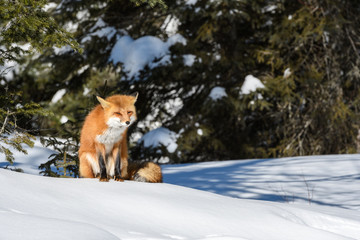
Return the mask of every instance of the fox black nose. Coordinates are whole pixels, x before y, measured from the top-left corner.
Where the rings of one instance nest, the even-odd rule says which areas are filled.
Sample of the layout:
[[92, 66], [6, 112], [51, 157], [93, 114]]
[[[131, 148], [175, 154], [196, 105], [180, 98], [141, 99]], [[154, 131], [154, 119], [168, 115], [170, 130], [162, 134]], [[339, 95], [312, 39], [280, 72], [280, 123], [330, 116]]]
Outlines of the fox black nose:
[[130, 121], [128, 121], [124, 122], [128, 125], [130, 124]]

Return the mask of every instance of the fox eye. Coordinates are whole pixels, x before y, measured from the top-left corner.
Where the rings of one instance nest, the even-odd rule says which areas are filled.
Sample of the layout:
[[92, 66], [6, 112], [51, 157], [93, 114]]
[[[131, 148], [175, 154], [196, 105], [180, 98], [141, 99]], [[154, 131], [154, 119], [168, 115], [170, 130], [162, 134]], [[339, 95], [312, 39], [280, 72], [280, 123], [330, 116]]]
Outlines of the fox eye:
[[134, 113], [132, 111], [128, 111], [127, 113], [128, 115], [132, 115]]
[[121, 113], [119, 112], [114, 112], [115, 115], [121, 115]]

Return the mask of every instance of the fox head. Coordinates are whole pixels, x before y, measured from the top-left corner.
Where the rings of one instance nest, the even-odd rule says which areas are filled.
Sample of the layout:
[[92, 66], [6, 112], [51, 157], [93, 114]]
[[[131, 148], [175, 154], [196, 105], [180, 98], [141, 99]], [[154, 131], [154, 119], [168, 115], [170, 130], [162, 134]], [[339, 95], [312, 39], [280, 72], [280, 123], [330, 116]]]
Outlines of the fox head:
[[106, 124], [110, 127], [115, 128], [121, 128], [130, 126], [136, 119], [136, 112], [135, 103], [138, 96], [138, 92], [133, 95], [114, 95], [109, 97], [104, 100], [103, 98], [96, 96], [101, 105], [104, 111], [104, 116]]

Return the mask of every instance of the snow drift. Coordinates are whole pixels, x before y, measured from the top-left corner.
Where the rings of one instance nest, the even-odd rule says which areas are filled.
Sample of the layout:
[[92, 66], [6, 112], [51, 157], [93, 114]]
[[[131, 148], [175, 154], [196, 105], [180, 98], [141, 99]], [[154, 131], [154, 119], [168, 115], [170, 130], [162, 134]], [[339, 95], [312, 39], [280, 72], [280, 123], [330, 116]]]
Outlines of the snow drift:
[[250, 200], [242, 200], [169, 184], [155, 184], [131, 182], [120, 183], [112, 181], [108, 183], [100, 182], [96, 179], [69, 179], [51, 178], [18, 173], [0, 169], [0, 187], [2, 191], [0, 198], [0, 239], [10, 240], [15, 239], [102, 239], [106, 240], [119, 239], [250, 239], [255, 240], [324, 239], [328, 240], [353, 239], [360, 239], [360, 215], [350, 211], [333, 208], [299, 206]]
[[[79, 240], [100, 239], [108, 240], [119, 239], [180, 239], [223, 240], [227, 239], [254, 240], [297, 240], [310, 239], [323, 240], [360, 239], [360, 193], [358, 188], [360, 176], [360, 155], [341, 155], [231, 161], [170, 165], [163, 165], [164, 184], [155, 184], [126, 181], [122, 183], [111, 181], [106, 184], [95, 179], [51, 178], [39, 176], [39, 164], [45, 162], [54, 151], [41, 146], [40, 142], [36, 140], [34, 148], [27, 148], [29, 156], [14, 152], [15, 161], [14, 167], [22, 168], [26, 174], [0, 169], [0, 188], [3, 192], [0, 196], [0, 239], [12, 240], [25, 239], [75, 239]], [[307, 190], [315, 187], [310, 206], [308, 202]], [[3, 155], [0, 154], [0, 167], [8, 165]], [[284, 201], [285, 194], [290, 198], [289, 203], [278, 203], [273, 201]]]

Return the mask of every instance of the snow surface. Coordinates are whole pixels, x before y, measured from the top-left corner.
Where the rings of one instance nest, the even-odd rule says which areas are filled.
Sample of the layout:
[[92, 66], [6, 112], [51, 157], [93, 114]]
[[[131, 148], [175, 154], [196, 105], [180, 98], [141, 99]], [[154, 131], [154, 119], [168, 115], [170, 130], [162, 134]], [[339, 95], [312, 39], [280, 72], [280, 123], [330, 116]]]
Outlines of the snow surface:
[[265, 239], [269, 240], [290, 239], [324, 239], [328, 240], [353, 239], [360, 239], [360, 213], [334, 208], [300, 205], [293, 205], [231, 198], [211, 193], [169, 184], [152, 184], [132, 182], [119, 183], [112, 181], [104, 184], [96, 179], [60, 179], [43, 177], [0, 170], [0, 185], [3, 192], [0, 196], [0, 224], [2, 228], [0, 239], [144, 239]]
[[[222, 240], [229, 239], [252, 240], [289, 240], [318, 239], [323, 240], [360, 239], [360, 192], [359, 188], [360, 176], [360, 155], [340, 155], [235, 161], [213, 162], [163, 166], [164, 184], [141, 183], [128, 181], [122, 183], [111, 181], [106, 183], [93, 179], [53, 178], [38, 176], [37, 165], [45, 160], [54, 151], [41, 147], [37, 141], [34, 148], [29, 150], [29, 155], [15, 154], [17, 167], [22, 167], [27, 174], [0, 169], [0, 187], [2, 191], [0, 198], [0, 239], [79, 239], [181, 239]], [[284, 201], [282, 195], [286, 191], [294, 200]], [[314, 189], [310, 205], [307, 198], [309, 189]], [[0, 155], [1, 166], [5, 158]]]
[[360, 155], [333, 155], [269, 159], [247, 160], [238, 161], [240, 160], [217, 162], [207, 162], [194, 164], [172, 165], [167, 165], [163, 166], [164, 179], [165, 182], [238, 198], [254, 199], [270, 201], [332, 206], [360, 211]]
[[[50, 155], [56, 153], [56, 152], [48, 148], [43, 147], [38, 138], [34, 143], [33, 149], [25, 145], [23, 147], [28, 153], [26, 155], [5, 144], [4, 145], [5, 147], [10, 149], [13, 153], [15, 161], [13, 165], [10, 165], [5, 159], [5, 155], [2, 153], [0, 153], [0, 168], [5, 168], [7, 167], [11, 169], [21, 168], [25, 173], [37, 175], [42, 171], [38, 169], [40, 164], [47, 162]], [[1, 202], [0, 205], [1, 207]]]

